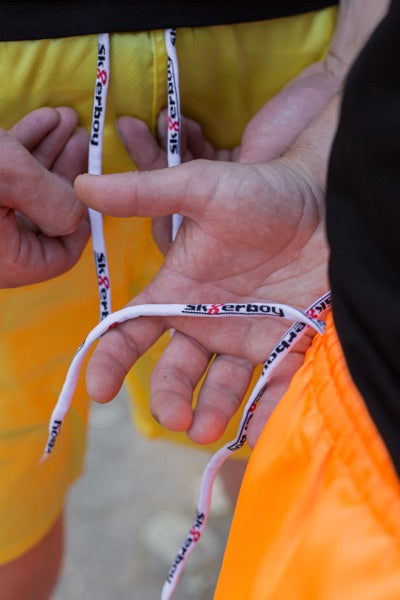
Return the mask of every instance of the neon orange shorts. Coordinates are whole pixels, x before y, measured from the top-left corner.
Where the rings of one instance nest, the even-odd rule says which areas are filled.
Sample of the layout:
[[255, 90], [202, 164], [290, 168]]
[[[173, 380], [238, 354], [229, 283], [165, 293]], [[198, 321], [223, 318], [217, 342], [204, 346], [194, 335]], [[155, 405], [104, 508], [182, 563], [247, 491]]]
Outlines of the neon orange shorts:
[[289, 390], [270, 419], [250, 459], [240, 495], [214, 600], [339, 600], [397, 600], [400, 596], [400, 485], [387, 451], [348, 372], [330, 316], [326, 333], [316, 337], [303, 366], [295, 376]]

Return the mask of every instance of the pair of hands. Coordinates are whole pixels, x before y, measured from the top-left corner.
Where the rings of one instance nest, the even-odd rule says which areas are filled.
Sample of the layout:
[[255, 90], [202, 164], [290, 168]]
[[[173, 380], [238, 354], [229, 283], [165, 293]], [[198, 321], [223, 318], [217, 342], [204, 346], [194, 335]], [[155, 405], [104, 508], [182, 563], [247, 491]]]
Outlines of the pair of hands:
[[[326, 108], [338, 82], [320, 63], [310, 67], [265, 106], [248, 125], [240, 147], [230, 151], [216, 151], [206, 142], [197, 123], [184, 120], [183, 161], [193, 161], [167, 171], [163, 146], [166, 129], [166, 114], [160, 115], [158, 144], [143, 123], [127, 116], [119, 120], [118, 128], [127, 150], [143, 172], [97, 177], [82, 176], [76, 180], [76, 191], [83, 202], [107, 214], [162, 217], [155, 221], [155, 237], [166, 255], [164, 265], [151, 283], [131, 304], [150, 303], [234, 302], [277, 301], [304, 308], [326, 290], [326, 248], [322, 223], [325, 171], [335, 109]], [[175, 333], [153, 373], [151, 384], [152, 412], [161, 423], [174, 430], [186, 430], [193, 440], [204, 444], [219, 438], [241, 401], [250, 381], [254, 366], [262, 362], [285, 328], [280, 323], [248, 320], [211, 322], [195, 319], [151, 319], [123, 324], [102, 338], [86, 372], [89, 395], [103, 403], [115, 396], [129, 368], [167, 328], [174, 327]], [[0, 226], [2, 230], [2, 285], [7, 287], [49, 279], [69, 269], [77, 260], [90, 234], [84, 209], [70, 184], [86, 167], [87, 135], [76, 127], [77, 117], [70, 108], [36, 110], [0, 137], [3, 150]], [[306, 341], [290, 355], [272, 381], [249, 430], [249, 443], [254, 443], [266, 420], [302, 361]], [[170, 245], [166, 221], [174, 211], [186, 216], [174, 244]], [[194, 413], [192, 407], [193, 391], [206, 369], [207, 373]]]
[[[84, 203], [104, 213], [120, 217], [134, 216], [165, 218], [174, 212], [185, 217], [174, 243], [170, 244], [165, 222], [156, 221], [155, 234], [166, 260], [155, 278], [130, 304], [161, 303], [204, 303], [276, 301], [304, 308], [328, 289], [326, 269], [327, 253], [323, 222], [325, 174], [330, 144], [336, 124], [337, 98], [331, 101], [339, 82], [321, 63], [308, 69], [262, 109], [248, 125], [240, 147], [231, 152], [214, 150], [204, 139], [197, 124], [185, 119], [183, 161], [192, 161], [171, 169], [165, 169], [166, 157], [162, 149], [166, 131], [166, 115], [162, 113], [159, 123], [159, 145], [144, 124], [130, 117], [120, 118], [118, 126], [121, 138], [141, 171], [100, 177], [82, 176], [75, 181], [75, 190]], [[168, 328], [176, 330], [153, 372], [151, 380], [151, 410], [157, 420], [171, 430], [186, 431], [194, 442], [208, 443], [219, 438], [239, 405], [250, 382], [254, 366], [264, 360], [287, 326], [270, 320], [208, 320], [181, 318], [147, 318], [125, 323], [107, 333], [100, 341], [87, 367], [87, 384], [89, 395], [98, 402], [107, 402], [116, 395], [129, 369]], [[276, 373], [249, 427], [248, 441], [254, 444], [270, 413], [284, 392], [293, 374], [301, 364], [309, 341], [304, 339]], [[193, 390], [207, 371], [194, 411], [192, 406]]]
[[[79, 176], [74, 187], [83, 203], [107, 214], [164, 217], [175, 212], [186, 217], [171, 248], [164, 220], [155, 221], [155, 237], [167, 257], [155, 280], [131, 303], [280, 301], [303, 308], [327, 289], [327, 252], [322, 222], [326, 169], [330, 146], [336, 126], [338, 98], [334, 96], [355, 56], [387, 9], [388, 0], [340, 0], [337, 27], [324, 63], [313, 64], [263, 107], [246, 128], [240, 149], [217, 152], [206, 143], [197, 125], [188, 121], [184, 160], [201, 159], [165, 171], [166, 156], [143, 124], [129, 118], [120, 119], [119, 128], [129, 153], [143, 172], [99, 177]], [[218, 438], [237, 407], [250, 380], [253, 366], [264, 359], [283, 329], [275, 322], [202, 321], [182, 319], [148, 319], [127, 323], [108, 333], [100, 342], [87, 368], [88, 393], [99, 402], [109, 401], [116, 394], [130, 366], [170, 326], [177, 330], [154, 371], [151, 384], [152, 412], [168, 428], [187, 431], [192, 439], [202, 443]], [[51, 278], [73, 266], [88, 239], [89, 229], [84, 209], [68, 182], [85, 169], [87, 140], [82, 131], [75, 131], [76, 117], [69, 109], [43, 109], [25, 118], [8, 133], [0, 131], [0, 266], [0, 286], [15, 286]], [[271, 383], [249, 428], [248, 441], [254, 443], [268, 416], [303, 359], [304, 346], [291, 353]], [[191, 406], [193, 389], [214, 355], [194, 413]]]

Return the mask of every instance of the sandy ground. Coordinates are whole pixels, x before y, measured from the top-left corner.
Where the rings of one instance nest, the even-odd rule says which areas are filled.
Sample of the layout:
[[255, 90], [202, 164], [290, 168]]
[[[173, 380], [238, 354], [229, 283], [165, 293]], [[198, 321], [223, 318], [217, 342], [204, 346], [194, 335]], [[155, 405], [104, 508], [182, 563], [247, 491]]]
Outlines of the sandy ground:
[[[67, 545], [64, 569], [54, 600], [157, 600], [160, 596], [164, 579], [179, 547], [193, 522], [201, 474], [208, 459], [207, 453], [160, 442], [150, 441], [139, 436], [132, 427], [127, 398], [123, 395], [107, 406], [92, 406], [86, 472], [71, 492], [67, 507]], [[217, 479], [214, 491], [211, 516], [203, 537], [190, 559], [173, 600], [211, 600], [230, 524], [231, 512]]]

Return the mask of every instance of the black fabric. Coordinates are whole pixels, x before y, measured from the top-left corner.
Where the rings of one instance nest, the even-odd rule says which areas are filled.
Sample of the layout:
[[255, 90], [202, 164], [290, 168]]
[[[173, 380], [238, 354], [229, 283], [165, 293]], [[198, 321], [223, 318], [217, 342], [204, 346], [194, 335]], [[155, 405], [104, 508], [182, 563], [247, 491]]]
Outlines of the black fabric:
[[214, 25], [254, 21], [287, 16], [315, 10], [336, 4], [336, 0], [274, 0], [238, 2], [225, 2], [217, 0], [100, 0], [72, 1], [68, 0], [28, 1], [9, 0], [0, 2], [0, 40], [5, 41], [64, 37], [94, 33], [137, 31], [173, 27]]
[[330, 275], [333, 294], [333, 315], [351, 374], [390, 453], [397, 469], [400, 474], [400, 244], [400, 2], [395, 0], [391, 6], [390, 12], [375, 32], [352, 69], [344, 93], [340, 123], [332, 151], [328, 181], [327, 231], [331, 248]]

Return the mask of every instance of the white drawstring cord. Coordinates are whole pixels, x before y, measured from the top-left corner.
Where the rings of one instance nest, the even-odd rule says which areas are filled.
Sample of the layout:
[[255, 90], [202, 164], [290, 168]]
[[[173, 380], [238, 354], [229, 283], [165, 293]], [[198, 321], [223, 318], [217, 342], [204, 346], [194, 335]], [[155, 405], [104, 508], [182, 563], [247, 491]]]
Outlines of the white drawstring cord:
[[[219, 449], [210, 460], [203, 473], [194, 523], [177, 554], [168, 574], [162, 591], [161, 600], [171, 599], [189, 557], [205, 529], [210, 509], [212, 490], [216, 475], [224, 462], [238, 449], [243, 446], [247, 438], [247, 429], [273, 371], [305, 332], [308, 327], [312, 327], [319, 333], [323, 333], [324, 323], [317, 319], [330, 305], [330, 293], [325, 294], [304, 313], [287, 305], [269, 303], [180, 305], [176, 304], [144, 305], [130, 307], [111, 313], [111, 288], [104, 234], [102, 214], [89, 208], [90, 220], [100, 302], [100, 322], [89, 334], [77, 351], [72, 361], [59, 397], [50, 419], [49, 435], [43, 459], [51, 453], [72, 400], [83, 361], [92, 344], [111, 328], [127, 320], [143, 316], [183, 316], [214, 317], [272, 316], [298, 320], [280, 339], [264, 364], [262, 373], [249, 398], [243, 411], [236, 438]], [[109, 34], [99, 34], [98, 39], [97, 72], [94, 96], [89, 153], [89, 174], [102, 174], [102, 151], [106, 103], [109, 79]], [[167, 154], [169, 167], [181, 164], [180, 138], [181, 126], [178, 64], [175, 43], [176, 29], [169, 29], [164, 32], [168, 61], [168, 143]], [[181, 215], [173, 215], [172, 229], [173, 240], [182, 221]]]
[[[183, 571], [189, 558], [205, 529], [210, 510], [213, 485], [218, 471], [229, 457], [246, 443], [248, 426], [256, 410], [260, 399], [264, 392], [273, 371], [283, 360], [307, 330], [310, 323], [300, 320], [291, 326], [289, 330], [281, 337], [264, 364], [262, 372], [243, 410], [241, 419], [235, 439], [227, 443], [214, 454], [206, 466], [202, 476], [195, 519], [191, 528], [180, 548], [169, 571], [162, 591], [161, 600], [171, 600]], [[331, 305], [330, 292], [328, 292], [309, 307], [306, 312], [314, 318], [325, 312]], [[323, 333], [320, 328], [319, 333]]]
[[[181, 164], [181, 119], [178, 62], [176, 48], [176, 29], [167, 29], [165, 32], [165, 42], [168, 61], [167, 64], [167, 85], [168, 107], [168, 131], [167, 154], [168, 167], [173, 167]], [[172, 228], [171, 239], [174, 240], [183, 218], [179, 213], [172, 216]]]
[[109, 315], [94, 327], [77, 351], [68, 370], [66, 378], [57, 403], [51, 416], [49, 428], [49, 436], [44, 455], [51, 453], [65, 416], [70, 406], [75, 389], [82, 362], [92, 344], [111, 328], [127, 320], [147, 316], [174, 316], [218, 318], [247, 317], [266, 317], [285, 318], [291, 320], [299, 320], [314, 328], [317, 332], [322, 333], [324, 328], [324, 323], [308, 316], [300, 310], [286, 305], [285, 304], [267, 303], [255, 303], [239, 304], [235, 303], [221, 304], [158, 304], [140, 305], [127, 307]]
[[[89, 145], [88, 166], [88, 174], [100, 175], [102, 171], [102, 153], [106, 104], [109, 81], [110, 48], [109, 35], [105, 33], [98, 36], [97, 68], [93, 104], [91, 132]], [[89, 214], [96, 271], [99, 296], [100, 314], [100, 320], [106, 318], [111, 312], [111, 289], [109, 269], [103, 227], [103, 215], [94, 209], [89, 209]]]

